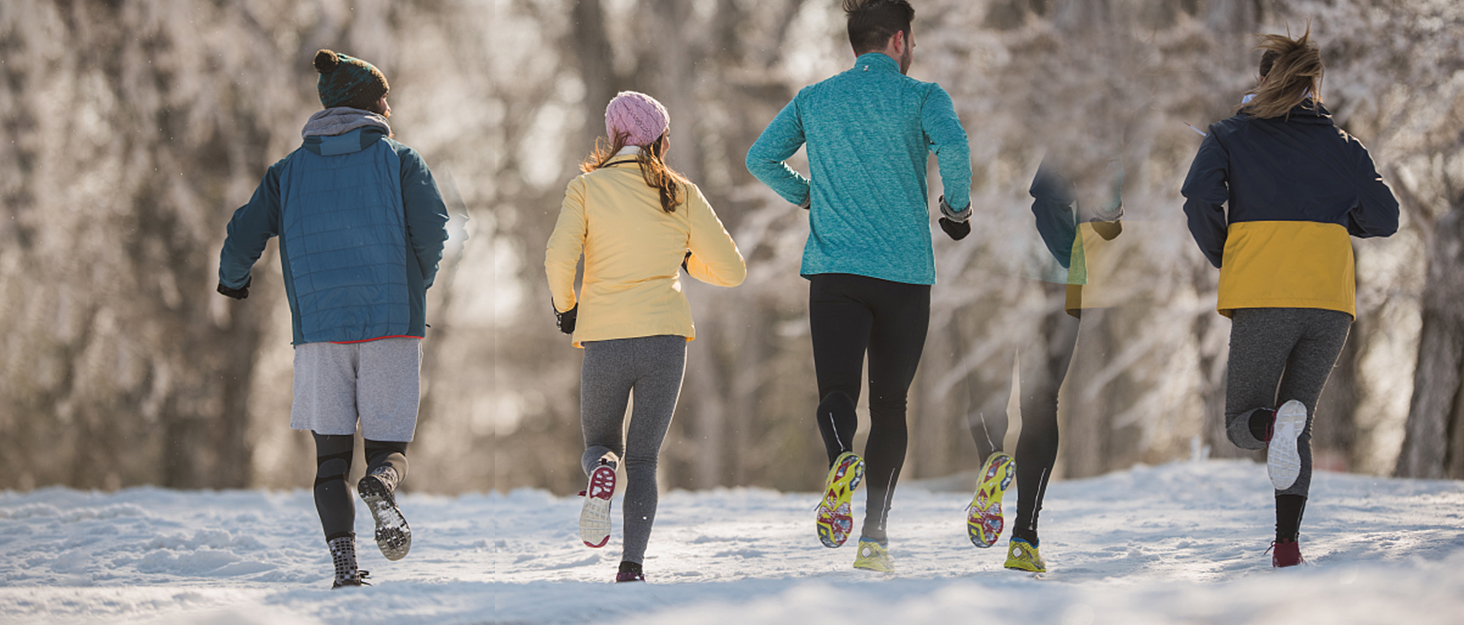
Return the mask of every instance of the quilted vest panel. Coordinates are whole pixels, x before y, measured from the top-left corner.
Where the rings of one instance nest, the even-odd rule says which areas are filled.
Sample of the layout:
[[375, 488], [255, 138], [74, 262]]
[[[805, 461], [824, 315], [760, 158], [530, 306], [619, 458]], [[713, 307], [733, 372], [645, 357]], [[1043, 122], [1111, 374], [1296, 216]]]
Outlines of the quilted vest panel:
[[[304, 149], [296, 151], [281, 179], [281, 239], [304, 342], [348, 342], [408, 334], [410, 312], [407, 276], [407, 247], [398, 156], [385, 141], [376, 141], [361, 149], [356, 132], [326, 139], [331, 144], [319, 154]], [[343, 154], [339, 146], [357, 149]]]

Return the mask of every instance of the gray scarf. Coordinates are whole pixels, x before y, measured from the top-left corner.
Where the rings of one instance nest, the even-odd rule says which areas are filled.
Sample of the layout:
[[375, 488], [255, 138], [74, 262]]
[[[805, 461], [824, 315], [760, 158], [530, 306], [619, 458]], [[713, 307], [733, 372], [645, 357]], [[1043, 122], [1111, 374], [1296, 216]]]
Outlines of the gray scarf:
[[332, 136], [343, 134], [359, 128], [374, 126], [382, 128], [391, 137], [392, 131], [386, 118], [374, 112], [347, 107], [335, 107], [322, 110], [312, 115], [302, 130], [302, 139], [313, 135]]

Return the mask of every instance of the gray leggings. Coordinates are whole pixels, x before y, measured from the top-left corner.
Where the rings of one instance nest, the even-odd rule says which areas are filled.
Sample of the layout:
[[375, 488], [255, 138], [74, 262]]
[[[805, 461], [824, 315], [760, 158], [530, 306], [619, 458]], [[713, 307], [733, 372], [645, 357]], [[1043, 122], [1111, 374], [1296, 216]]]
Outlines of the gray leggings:
[[1312, 473], [1311, 434], [1317, 401], [1347, 338], [1352, 319], [1347, 313], [1329, 310], [1298, 308], [1254, 308], [1235, 310], [1232, 317], [1226, 396], [1226, 426], [1229, 439], [1239, 447], [1253, 450], [1266, 448], [1266, 442], [1256, 438], [1249, 428], [1249, 419], [1256, 410], [1273, 410], [1289, 400], [1300, 400], [1307, 409], [1307, 424], [1297, 443], [1301, 458], [1301, 472], [1293, 486], [1275, 494], [1307, 496]]
[[[658, 456], [674, 412], [684, 371], [687, 340], [682, 336], [660, 335], [655, 336], [588, 342], [584, 343], [585, 355], [582, 368], [581, 415], [586, 450], [581, 460], [587, 477], [602, 458], [617, 464], [623, 458], [627, 485], [624, 489], [623, 561], [642, 563], [658, 504], [657, 471]], [[628, 433], [622, 438], [627, 402], [633, 391], [635, 400]]]

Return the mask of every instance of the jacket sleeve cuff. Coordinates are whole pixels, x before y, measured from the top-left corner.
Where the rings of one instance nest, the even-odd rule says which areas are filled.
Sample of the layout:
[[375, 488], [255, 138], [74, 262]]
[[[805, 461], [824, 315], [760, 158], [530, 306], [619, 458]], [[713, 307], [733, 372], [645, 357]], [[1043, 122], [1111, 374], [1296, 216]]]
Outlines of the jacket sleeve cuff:
[[1094, 216], [1100, 221], [1110, 222], [1117, 221], [1124, 216], [1124, 209], [1122, 203], [1110, 210], [1102, 209], [1095, 211]]
[[939, 207], [942, 215], [949, 220], [956, 223], [964, 223], [972, 216], [972, 208], [969, 204], [964, 208], [959, 210], [955, 209], [948, 204], [942, 195], [939, 200]]

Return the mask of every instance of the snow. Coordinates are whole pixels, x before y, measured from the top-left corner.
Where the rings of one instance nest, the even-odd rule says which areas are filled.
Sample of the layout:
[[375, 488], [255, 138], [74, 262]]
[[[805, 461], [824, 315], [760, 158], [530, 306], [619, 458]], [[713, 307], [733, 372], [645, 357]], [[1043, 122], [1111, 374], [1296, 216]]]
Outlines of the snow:
[[964, 511], [970, 493], [941, 491], [950, 480], [902, 484], [890, 517], [891, 550], [898, 572], [886, 576], [853, 570], [853, 544], [837, 550], [822, 548], [813, 531], [814, 494], [738, 489], [663, 494], [647, 560], [648, 584], [612, 585], [619, 549], [620, 501], [615, 502], [615, 533], [606, 549], [586, 549], [576, 536], [580, 499], [535, 490], [453, 497], [405, 493], [400, 503], [415, 533], [411, 555], [388, 563], [373, 546], [369, 515], [358, 505], [361, 560], [375, 587], [329, 591], [329, 560], [309, 492], [181, 492], [146, 487], [101, 494], [55, 488], [0, 495], [0, 623], [85, 622], [247, 624], [339, 623], [781, 623], [1128, 623], [1464, 623], [1464, 483], [1317, 473], [1302, 537], [1306, 566], [1273, 571], [1266, 553], [1273, 522], [1271, 493], [1263, 466], [1243, 461], [1204, 461], [1135, 468], [1093, 479], [1053, 482], [1042, 518], [1042, 549], [1050, 573], [1035, 575], [1003, 570], [1003, 549], [974, 549], [965, 536]]

